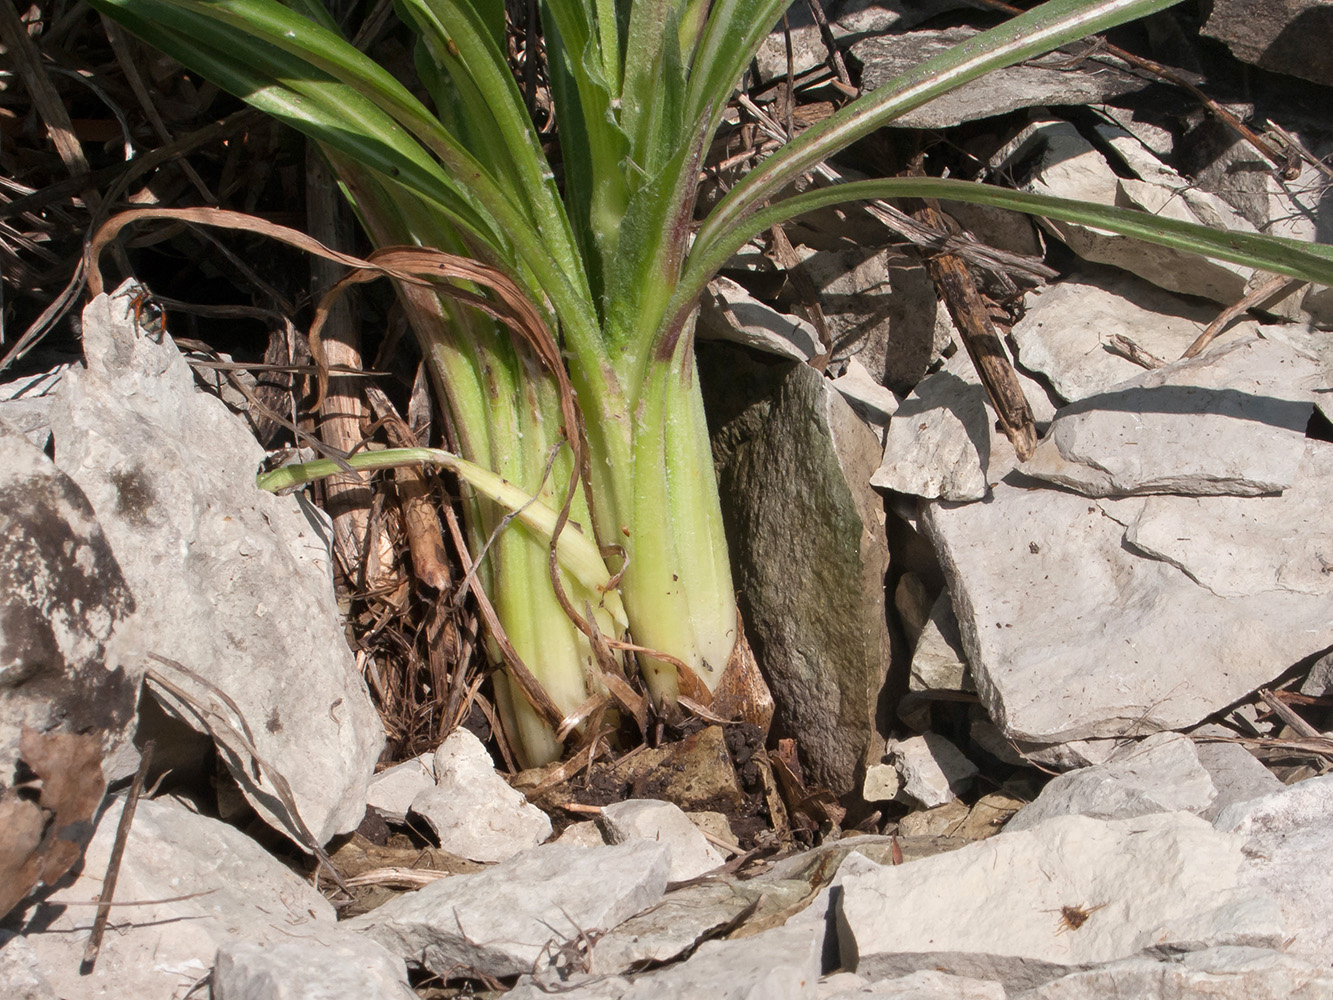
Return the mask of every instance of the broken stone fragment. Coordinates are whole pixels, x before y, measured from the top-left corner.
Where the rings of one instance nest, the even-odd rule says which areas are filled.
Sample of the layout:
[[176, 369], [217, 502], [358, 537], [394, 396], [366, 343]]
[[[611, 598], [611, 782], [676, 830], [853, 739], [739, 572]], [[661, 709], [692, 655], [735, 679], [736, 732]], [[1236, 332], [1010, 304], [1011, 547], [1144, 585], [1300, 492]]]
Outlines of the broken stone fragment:
[[676, 882], [689, 880], [724, 864], [724, 859], [709, 843], [700, 830], [680, 808], [671, 803], [644, 799], [634, 799], [610, 804], [602, 808], [601, 821], [607, 833], [607, 842], [615, 844], [640, 839], [660, 843], [666, 847], [670, 858], [669, 881]]
[[955, 746], [944, 737], [934, 733], [927, 733], [905, 740], [888, 742], [887, 752], [898, 772], [900, 783], [899, 798], [917, 803], [927, 808], [943, 805], [968, 789], [979, 770]]
[[220, 947], [210, 981], [213, 1000], [411, 1000], [418, 995], [409, 986], [405, 963], [370, 938], [351, 934], [329, 935], [328, 941], [311, 938], [297, 938], [269, 943], [237, 942]]
[[440, 879], [361, 916], [342, 922], [341, 927], [368, 935], [408, 962], [445, 977], [466, 969], [488, 976], [513, 976], [548, 967], [566, 944], [579, 942], [581, 934], [605, 932], [660, 900], [667, 884], [670, 856], [663, 845], [638, 840], [615, 846], [581, 847], [553, 844], [528, 850], [484, 871]]
[[1085, 967], [1132, 957], [1146, 951], [1187, 951], [1206, 944], [1273, 948], [1281, 946], [1289, 932], [1275, 898], [1242, 882], [1243, 855], [1241, 838], [1218, 833], [1204, 820], [1182, 812], [1108, 821], [1079, 816], [1055, 817], [1028, 831], [1001, 834], [944, 855], [846, 878], [836, 921], [844, 966], [871, 980], [927, 969], [1000, 982], [1011, 994]]
[[[344, 634], [333, 590], [327, 519], [299, 496], [280, 497], [259, 490], [254, 481], [265, 455], [247, 426], [218, 399], [198, 390], [188, 364], [167, 334], [158, 341], [137, 330], [129, 285], [98, 297], [84, 309], [82, 331], [87, 367], [65, 372], [51, 414], [56, 463], [87, 495], [136, 601], [132, 654], [164, 676], [179, 695], [151, 682], [149, 688], [170, 714], [213, 738], [229, 771], [261, 817], [303, 849], [356, 828], [365, 812], [368, 782], [384, 742], [384, 729]], [[270, 773], [282, 774], [291, 791], [298, 820], [270, 781]], [[154, 653], [170, 657], [189, 672], [149, 659]], [[253, 760], [245, 744], [252, 743], [264, 763]]]
[[1254, 496], [1290, 488], [1305, 450], [1305, 433], [1312, 411], [1313, 388], [1326, 378], [1315, 361], [1278, 342], [1249, 335], [1217, 344], [1199, 356], [1142, 373], [1114, 387], [1061, 409], [1031, 458], [1020, 467], [1022, 473], [1059, 484], [1089, 496], [1123, 496], [1146, 493]]
[[434, 754], [433, 761], [436, 783], [420, 792], [412, 799], [410, 811], [422, 818], [436, 835], [443, 849], [478, 862], [499, 862], [544, 842], [553, 832], [549, 817], [508, 784], [496, 771], [492, 759], [482, 743], [469, 730], [458, 728], [446, 738]]
[[870, 748], [884, 745], [876, 727], [878, 702], [892, 653], [885, 613], [884, 575], [889, 564], [883, 502], [868, 482], [881, 454], [878, 440], [827, 379], [808, 366], [762, 359], [721, 345], [701, 353], [701, 378], [707, 400], [724, 517], [732, 545], [733, 569], [753, 642], [778, 707], [773, 726], [779, 733], [796, 735], [807, 782], [843, 794], [860, 788]]
[[[986, 73], [985, 79], [972, 82], [892, 120], [894, 127], [941, 128], [1037, 106], [1090, 104], [1142, 89], [1147, 83], [1117, 60], [1107, 58], [1092, 64], [1074, 65], [1068, 52], [1056, 52], [1047, 56]], [[851, 54], [863, 64], [862, 89], [869, 92], [914, 68], [923, 61], [976, 37], [977, 30], [966, 26], [942, 29], [876, 36], [852, 45]]]
[[1223, 41], [1237, 58], [1268, 70], [1293, 75], [1318, 84], [1333, 85], [1333, 58], [1326, 41], [1333, 36], [1333, 10], [1319, 0], [1215, 0], [1202, 31], [1204, 35]]
[[434, 753], [426, 753], [392, 766], [374, 775], [370, 782], [367, 795], [367, 805], [375, 809], [389, 822], [404, 823], [413, 800], [417, 795], [435, 785], [433, 766]]
[[[1333, 445], [1297, 438], [1304, 456], [1283, 495], [1257, 498], [1157, 497], [1094, 501], [1069, 493], [1006, 481], [997, 485], [988, 503], [963, 505], [927, 504], [923, 519], [945, 570], [974, 682], [988, 713], [1005, 737], [1033, 744], [1056, 744], [1162, 729], [1184, 729], [1240, 699], [1312, 653], [1333, 645], [1333, 577], [1318, 572], [1317, 546], [1297, 553], [1289, 567], [1280, 561], [1290, 552], [1278, 536], [1303, 519], [1308, 505], [1333, 490]], [[1147, 517], [1176, 521], [1153, 534], [1171, 537], [1170, 564], [1127, 543], [1127, 527], [1145, 535]], [[1267, 558], [1269, 585], [1240, 596], [1221, 597], [1205, 585], [1209, 580], [1257, 581]], [[1253, 506], [1264, 513], [1244, 520], [1264, 530], [1224, 533], [1232, 505]], [[1207, 551], [1188, 541], [1197, 532], [1201, 538], [1226, 538]]]

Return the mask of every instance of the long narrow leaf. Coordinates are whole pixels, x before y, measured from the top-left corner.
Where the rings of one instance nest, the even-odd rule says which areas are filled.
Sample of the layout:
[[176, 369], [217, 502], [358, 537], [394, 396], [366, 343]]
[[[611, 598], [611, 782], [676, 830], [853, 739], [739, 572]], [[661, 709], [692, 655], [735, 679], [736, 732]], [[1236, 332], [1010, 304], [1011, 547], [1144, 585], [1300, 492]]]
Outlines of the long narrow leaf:
[[1333, 246], [1307, 243], [1265, 235], [1221, 230], [1158, 216], [1144, 211], [1107, 206], [1016, 191], [967, 181], [915, 177], [857, 181], [805, 193], [784, 200], [752, 214], [702, 253], [691, 255], [668, 312], [677, 317], [690, 310], [712, 276], [750, 239], [773, 226], [819, 208], [860, 200], [903, 198], [933, 198], [980, 204], [1107, 230], [1143, 241], [1327, 285], [1333, 285]]
[[1180, 0], [1052, 0], [966, 41], [882, 85], [800, 135], [753, 170], [726, 195], [708, 217], [695, 244], [701, 252], [710, 253], [710, 245], [740, 221], [808, 169], [895, 118], [989, 72], [1040, 55], [1069, 42], [1172, 6]]

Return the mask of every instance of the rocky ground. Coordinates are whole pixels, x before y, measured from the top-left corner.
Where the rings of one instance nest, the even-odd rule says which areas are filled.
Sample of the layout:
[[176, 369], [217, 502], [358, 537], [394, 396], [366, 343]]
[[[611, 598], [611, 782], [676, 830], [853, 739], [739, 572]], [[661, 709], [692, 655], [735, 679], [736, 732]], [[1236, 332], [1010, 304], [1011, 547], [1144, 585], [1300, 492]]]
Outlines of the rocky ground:
[[[742, 252], [712, 287], [700, 321], [701, 364], [743, 612], [777, 707], [771, 733], [694, 718], [646, 745], [517, 774], [506, 768], [479, 701], [450, 700], [468, 669], [466, 618], [395, 617], [348, 585], [335, 522], [302, 496], [259, 493], [252, 478], [266, 458], [255, 380], [227, 380], [207, 344], [178, 344], [134, 281], [89, 301], [77, 326], [82, 360], [6, 371], [0, 422], [0, 916], [0, 996], [55, 998], [516, 996], [821, 998], [1333, 997], [1333, 842], [1333, 543], [1321, 513], [1333, 486], [1332, 293], [1082, 228], [946, 204], [950, 240], [913, 206], [874, 205], [817, 214]], [[929, 135], [953, 170], [1034, 191], [1152, 210], [1183, 219], [1327, 243], [1332, 67], [1318, 37], [1322, 5], [1215, 3], [1194, 39], [1186, 16], [1138, 38], [1181, 79], [1232, 95], [1221, 110], [1262, 128], [1247, 139], [1179, 88], [1099, 42], [1024, 66], [923, 109], [826, 171], [842, 178], [878, 169]], [[976, 13], [932, 4], [827, 4], [831, 31], [863, 88], [970, 32]], [[933, 278], [940, 254], [963, 261], [1030, 410], [1033, 439], [994, 405], [963, 346], [967, 316]], [[779, 119], [788, 48], [777, 33], [757, 63], [753, 111], [729, 141], [756, 146]], [[791, 16], [792, 68], [803, 108], [840, 72], [801, 6]], [[451, 655], [404, 672], [384, 634], [452, 635]], [[382, 593], [418, 593], [396, 569]], [[113, 871], [115, 904], [97, 908]]]

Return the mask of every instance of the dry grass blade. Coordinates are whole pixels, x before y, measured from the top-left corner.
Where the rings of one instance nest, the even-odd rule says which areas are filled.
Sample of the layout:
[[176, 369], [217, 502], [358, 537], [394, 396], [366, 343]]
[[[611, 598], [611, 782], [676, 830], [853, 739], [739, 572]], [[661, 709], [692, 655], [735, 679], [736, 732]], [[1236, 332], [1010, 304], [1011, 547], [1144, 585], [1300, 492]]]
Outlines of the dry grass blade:
[[62, 161], [72, 177], [87, 175], [90, 169], [81, 145], [77, 138], [63, 101], [44, 69], [40, 50], [28, 33], [14, 4], [0, 2], [0, 37], [39, 114], [43, 121]]

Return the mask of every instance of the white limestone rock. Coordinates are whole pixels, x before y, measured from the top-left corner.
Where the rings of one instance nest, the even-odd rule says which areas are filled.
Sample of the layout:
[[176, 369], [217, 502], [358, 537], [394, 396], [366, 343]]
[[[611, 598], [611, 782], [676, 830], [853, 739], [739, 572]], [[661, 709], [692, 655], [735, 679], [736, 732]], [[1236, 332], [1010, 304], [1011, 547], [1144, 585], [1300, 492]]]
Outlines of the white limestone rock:
[[552, 960], [560, 947], [586, 933], [607, 931], [659, 900], [667, 884], [670, 856], [663, 845], [635, 840], [622, 845], [587, 848], [555, 844], [530, 849], [484, 871], [437, 880], [412, 893], [398, 897], [368, 913], [343, 922], [341, 927], [370, 936], [407, 961], [441, 975], [457, 975], [462, 969], [497, 977], [530, 973]]
[[1010, 1000], [1103, 1000], [1112, 996], [1140, 1000], [1293, 1000], [1297, 998], [1324, 1000], [1333, 996], [1333, 975], [1326, 966], [1272, 949], [1241, 947], [1215, 947], [1162, 958], [1132, 958], [1073, 973], [1010, 996]]
[[888, 753], [893, 760], [901, 781], [899, 797], [929, 808], [951, 801], [968, 788], [978, 772], [977, 768], [947, 739], [934, 732], [900, 741], [891, 741], [888, 745]]
[[390, 767], [374, 775], [370, 781], [367, 794], [367, 805], [375, 809], [388, 821], [400, 824], [404, 823], [412, 802], [417, 795], [435, 785], [433, 766], [434, 754], [429, 752]]
[[498, 862], [543, 843], [553, 832], [549, 817], [508, 784], [496, 771], [492, 759], [482, 743], [469, 731], [458, 727], [446, 738], [434, 754], [433, 765], [437, 783], [416, 794], [409, 810], [423, 819], [435, 834], [444, 850], [480, 862]]
[[1305, 780], [1262, 798], [1235, 803], [1222, 811], [1213, 822], [1218, 830], [1240, 835], [1244, 840], [1243, 883], [1257, 893], [1269, 893], [1278, 898], [1292, 939], [1282, 950], [1315, 961], [1326, 969], [1333, 944], [1333, 869], [1327, 861], [1333, 852], [1333, 774]]
[[54, 990], [41, 970], [39, 960], [25, 937], [0, 931], [0, 995], [10, 1000], [57, 1000]]
[[58, 996], [176, 1000], [210, 972], [218, 949], [239, 941], [275, 944], [296, 940], [317, 941], [331, 939], [339, 933], [333, 908], [316, 889], [234, 827], [196, 814], [171, 799], [140, 800], [121, 861], [115, 906], [94, 972], [84, 977], [79, 971], [83, 949], [96, 913], [96, 901], [118, 825], [123, 799], [116, 799], [102, 815], [85, 857], [82, 875], [27, 912], [26, 938]]
[[1200, 763], [1208, 772], [1217, 793], [1212, 803], [1199, 815], [1211, 821], [1232, 803], [1244, 802], [1282, 791], [1284, 787], [1282, 782], [1252, 754], [1241, 745], [1231, 742], [1215, 742], [1203, 738], [1211, 731], [1226, 732], [1222, 727], [1209, 725], [1193, 731], [1194, 748]]
[[921, 692], [940, 691], [973, 691], [974, 687], [969, 674], [957, 621], [947, 591], [941, 593], [933, 605], [928, 619], [915, 645], [910, 668], [909, 690]]
[[344, 933], [329, 940], [297, 939], [265, 943], [244, 941], [228, 944], [219, 949], [211, 980], [212, 1000], [413, 1000], [417, 995], [408, 983], [405, 962], [371, 939]]
[[697, 336], [702, 339], [724, 340], [745, 345], [763, 352], [807, 362], [822, 350], [817, 332], [807, 321], [781, 312], [755, 298], [740, 283], [720, 275], [710, 283], [702, 305], [697, 325]]
[[622, 843], [638, 839], [660, 843], [666, 847], [670, 856], [669, 882], [686, 881], [719, 867], [726, 860], [709, 843], [700, 830], [678, 806], [665, 801], [642, 799], [633, 799], [609, 804], [602, 809], [601, 818], [609, 843]]
[[1109, 821], [1076, 816], [1056, 817], [1028, 831], [1004, 833], [950, 853], [845, 879], [838, 915], [838, 930], [844, 966], [871, 980], [931, 969], [955, 975], [998, 981], [1010, 992], [1032, 987], [1081, 968], [1145, 954], [1158, 955], [1224, 945], [1278, 948], [1288, 933], [1275, 898], [1242, 883], [1242, 838], [1217, 833], [1207, 822], [1188, 814], [1172, 813]]
[[1305, 449], [1305, 430], [1312, 412], [1312, 389], [1325, 379], [1316, 363], [1286, 346], [1253, 336], [1229, 339], [1194, 358], [1143, 373], [1107, 391], [1083, 399], [1058, 411], [1049, 431], [1020, 471], [1091, 496], [1121, 496], [1151, 493], [1256, 496], [1289, 488]]
[[[369, 779], [384, 743], [383, 728], [342, 630], [333, 590], [327, 519], [298, 496], [280, 497], [258, 490], [254, 479], [265, 454], [248, 429], [220, 400], [196, 389], [190, 367], [167, 335], [159, 342], [135, 328], [129, 282], [114, 294], [100, 296], [85, 308], [82, 329], [87, 368], [65, 372], [51, 413], [56, 464], [79, 484], [92, 506], [136, 600], [134, 649], [145, 663], [150, 652], [168, 656], [228, 696], [230, 705], [196, 679], [157, 662], [153, 666], [196, 703], [213, 709], [228, 726], [212, 726], [221, 757], [258, 814], [306, 850], [306, 836], [276, 794], [269, 777], [273, 770], [285, 777], [304, 825], [319, 843], [356, 828], [364, 814]], [[149, 687], [168, 711], [202, 732], [201, 714], [158, 686]], [[247, 729], [264, 763], [257, 766], [236, 734]]]
[[[1160, 497], [1094, 501], [1069, 493], [1002, 482], [985, 505], [928, 504], [922, 517], [944, 568], [974, 682], [992, 720], [1006, 737], [1033, 744], [1051, 744], [1189, 727], [1268, 682], [1301, 659], [1333, 643], [1333, 576], [1322, 594], [1308, 594], [1278, 586], [1242, 597], [1220, 597], [1171, 564], [1143, 556], [1126, 542], [1126, 528], [1137, 523], [1149, 503], [1162, 514], [1179, 506], [1196, 513], [1179, 519], [1178, 537], [1213, 531], [1205, 499]], [[1308, 495], [1333, 489], [1333, 481], [1322, 471], [1328, 444], [1311, 440], [1306, 463], [1298, 469], [1297, 485], [1281, 497], [1244, 500], [1265, 505], [1271, 532], [1286, 531], [1285, 503], [1302, 509]], [[1237, 537], [1231, 557], [1239, 565], [1278, 539], [1264, 534]], [[1303, 580], [1311, 579], [1300, 563], [1290, 571]], [[1216, 551], [1208, 560], [1225, 559], [1229, 553]]]
[[1005, 1000], [1006, 994], [1003, 986], [998, 982], [951, 975], [933, 970], [921, 970], [908, 975], [869, 983], [861, 977], [853, 977], [865, 984], [857, 988], [840, 989], [820, 994], [820, 1000]]
[[1054, 816], [1083, 815], [1101, 819], [1124, 819], [1156, 812], [1185, 811], [1200, 815], [1209, 808], [1217, 794], [1209, 773], [1201, 764], [1191, 739], [1176, 733], [1159, 733], [1121, 747], [1106, 763], [1060, 775], [1050, 781], [1035, 800], [1023, 808], [1006, 824], [1006, 831], [1027, 830]]

